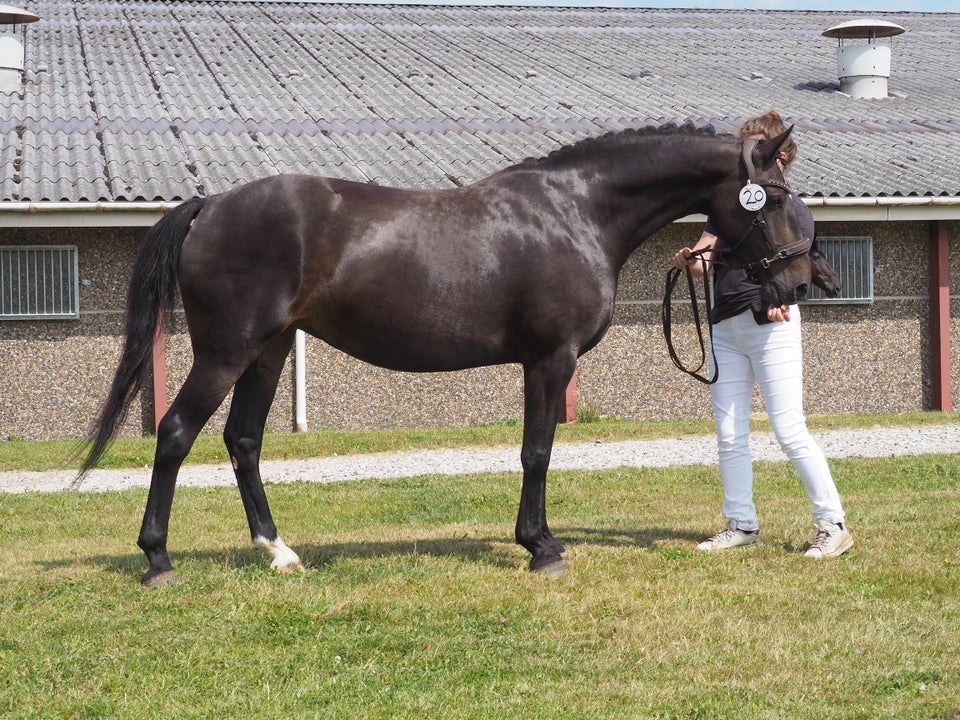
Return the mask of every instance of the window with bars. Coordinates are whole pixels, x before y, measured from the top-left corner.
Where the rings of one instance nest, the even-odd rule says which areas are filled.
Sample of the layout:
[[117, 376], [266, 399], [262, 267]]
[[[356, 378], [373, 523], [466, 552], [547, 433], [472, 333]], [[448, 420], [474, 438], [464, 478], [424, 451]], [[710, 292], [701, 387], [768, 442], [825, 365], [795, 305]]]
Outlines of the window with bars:
[[839, 276], [841, 287], [840, 294], [834, 298], [828, 297], [820, 288], [813, 286], [804, 302], [818, 304], [868, 304], [873, 302], [873, 239], [868, 236], [856, 236], [852, 237], [817, 237], [817, 246]]
[[0, 319], [22, 320], [45, 319], [77, 319], [79, 315], [79, 293], [78, 254], [76, 246], [44, 246], [0, 246]]

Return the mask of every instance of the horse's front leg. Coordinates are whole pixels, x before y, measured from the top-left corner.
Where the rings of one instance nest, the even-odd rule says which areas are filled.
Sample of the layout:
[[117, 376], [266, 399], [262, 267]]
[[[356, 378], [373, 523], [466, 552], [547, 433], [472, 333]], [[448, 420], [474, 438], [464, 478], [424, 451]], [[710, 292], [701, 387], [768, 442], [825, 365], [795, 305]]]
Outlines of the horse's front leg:
[[546, 480], [559, 413], [564, 401], [564, 392], [575, 368], [576, 359], [574, 353], [562, 353], [524, 367], [525, 398], [523, 443], [521, 453], [523, 479], [520, 504], [515, 532], [517, 542], [531, 553], [530, 570], [546, 574], [559, 574], [566, 571], [566, 550], [552, 535], [547, 524], [546, 503]]
[[282, 573], [304, 569], [299, 556], [283, 542], [279, 534], [270, 511], [259, 468], [263, 434], [267, 416], [274, 397], [281, 372], [292, 341], [292, 330], [273, 341], [239, 379], [235, 387], [230, 413], [224, 431], [224, 438], [231, 460], [249, 524], [252, 542], [271, 558], [271, 567]]

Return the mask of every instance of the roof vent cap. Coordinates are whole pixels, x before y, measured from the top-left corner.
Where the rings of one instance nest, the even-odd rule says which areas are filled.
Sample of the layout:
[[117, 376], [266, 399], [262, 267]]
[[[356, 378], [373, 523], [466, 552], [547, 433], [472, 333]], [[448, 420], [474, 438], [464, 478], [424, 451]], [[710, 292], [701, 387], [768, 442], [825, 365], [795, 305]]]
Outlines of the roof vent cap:
[[28, 11], [6, 5], [0, 5], [0, 92], [7, 93], [19, 90], [24, 66], [24, 25], [40, 20], [38, 16]]
[[[888, 82], [891, 66], [892, 40], [887, 44], [878, 44], [878, 39], [891, 38], [904, 32], [904, 28], [889, 21], [866, 19], [858, 19], [839, 24], [823, 32], [823, 36], [838, 39], [837, 68], [841, 91], [855, 98], [862, 99], [884, 98], [888, 96]], [[848, 40], [868, 40], [864, 43], [849, 44]]]

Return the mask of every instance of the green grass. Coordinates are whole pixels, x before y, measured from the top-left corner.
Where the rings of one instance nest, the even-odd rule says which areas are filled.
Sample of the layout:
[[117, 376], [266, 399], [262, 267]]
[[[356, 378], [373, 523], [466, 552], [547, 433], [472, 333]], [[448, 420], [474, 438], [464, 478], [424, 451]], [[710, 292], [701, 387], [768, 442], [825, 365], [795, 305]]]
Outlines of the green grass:
[[[303, 433], [267, 433], [262, 456], [264, 460], [327, 456], [409, 449], [504, 445], [519, 445], [523, 427], [515, 419], [498, 423], [465, 427], [370, 430], [322, 430]], [[708, 434], [713, 432], [713, 421], [701, 419], [658, 421], [633, 421], [616, 418], [602, 418], [587, 409], [580, 412], [584, 421], [558, 426], [557, 442], [584, 442], [658, 438]], [[80, 440], [30, 441], [9, 439], [0, 443], [0, 471], [70, 469], [79, 467], [82, 448]], [[914, 412], [915, 413], [855, 414], [809, 417], [808, 424], [814, 430], [866, 427], [877, 425], [924, 425], [960, 422], [960, 413]], [[154, 437], [116, 439], [102, 458], [99, 467], [110, 468], [138, 467], [152, 464], [155, 445]], [[209, 463], [223, 461], [226, 454], [221, 436], [212, 434], [200, 436], [187, 459], [187, 463]], [[769, 430], [769, 423], [762, 416], [753, 423], [755, 430]]]
[[555, 579], [526, 573], [527, 555], [511, 542], [520, 473], [267, 487], [281, 532], [311, 568], [305, 575], [276, 576], [250, 544], [237, 491], [230, 488], [180, 489], [175, 500], [170, 550], [182, 582], [147, 592], [136, 581], [146, 564], [134, 544], [146, 492], [0, 494], [0, 717], [7, 718], [535, 718], [725, 719], [732, 718], [956, 720], [960, 706], [960, 456], [832, 460], [857, 545], [842, 558], [817, 563], [801, 556], [813, 533], [802, 484], [787, 463], [758, 463], [757, 498], [765, 533], [763, 546], [717, 555], [697, 552], [694, 543], [720, 526], [717, 468], [694, 467], [551, 473], [549, 496], [551, 527], [570, 552], [570, 573]]

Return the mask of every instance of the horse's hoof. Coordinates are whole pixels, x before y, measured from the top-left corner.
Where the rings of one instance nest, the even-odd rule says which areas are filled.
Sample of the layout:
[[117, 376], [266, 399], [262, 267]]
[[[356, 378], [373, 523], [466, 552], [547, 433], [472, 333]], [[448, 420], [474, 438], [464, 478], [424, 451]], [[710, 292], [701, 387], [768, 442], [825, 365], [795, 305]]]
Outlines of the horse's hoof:
[[149, 571], [141, 577], [141, 584], [147, 588], [153, 588], [168, 584], [173, 584], [177, 583], [179, 579], [177, 574], [173, 569], [161, 572], [157, 572]]
[[275, 567], [278, 574], [293, 574], [298, 572], [302, 574], [306, 572], [306, 569], [302, 562], [295, 562], [297, 563], [288, 564]]
[[559, 576], [564, 574], [569, 570], [564, 559], [554, 562], [535, 568], [531, 568], [532, 571], [540, 575], [549, 576]]
[[565, 551], [559, 554], [553, 554], [539, 560], [536, 558], [531, 559], [530, 564], [530, 571], [539, 574], [547, 576], [556, 576], [561, 575], [567, 572], [567, 554]]

